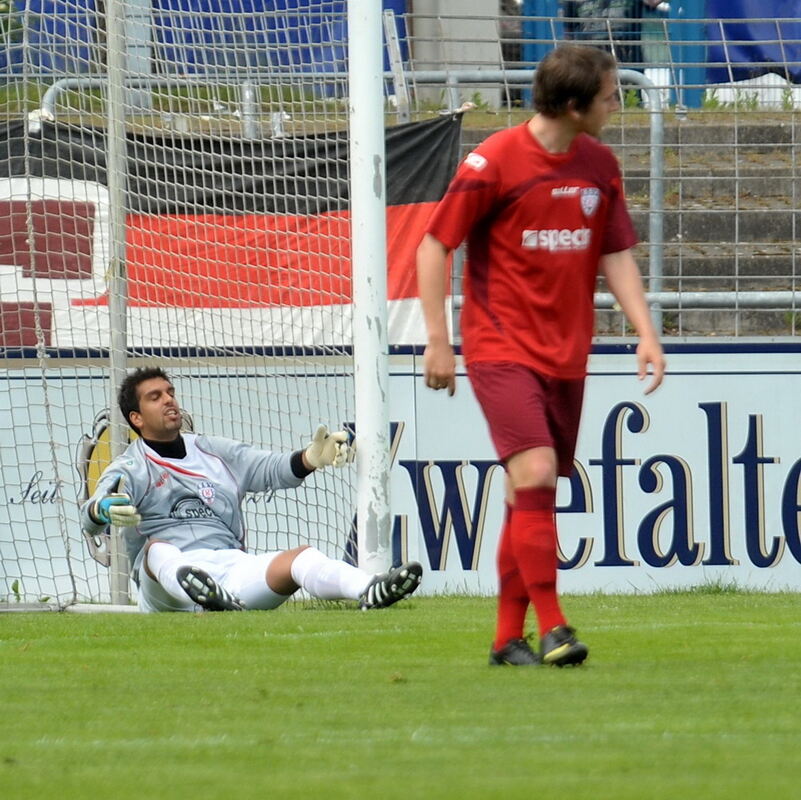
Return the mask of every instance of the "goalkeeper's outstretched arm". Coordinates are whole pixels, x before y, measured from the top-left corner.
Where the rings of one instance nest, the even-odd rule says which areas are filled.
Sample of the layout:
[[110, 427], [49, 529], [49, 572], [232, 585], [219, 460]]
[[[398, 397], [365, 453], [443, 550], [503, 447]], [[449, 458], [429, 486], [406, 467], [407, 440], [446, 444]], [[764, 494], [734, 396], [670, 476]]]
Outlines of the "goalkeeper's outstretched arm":
[[245, 442], [219, 437], [198, 437], [204, 449], [209, 449], [225, 462], [234, 475], [241, 493], [270, 491], [297, 488], [314, 471], [331, 467], [342, 467], [350, 462], [352, 451], [349, 445], [349, 434], [345, 431], [329, 431], [327, 427], [321, 424], [304, 448], [290, 452], [266, 450]]

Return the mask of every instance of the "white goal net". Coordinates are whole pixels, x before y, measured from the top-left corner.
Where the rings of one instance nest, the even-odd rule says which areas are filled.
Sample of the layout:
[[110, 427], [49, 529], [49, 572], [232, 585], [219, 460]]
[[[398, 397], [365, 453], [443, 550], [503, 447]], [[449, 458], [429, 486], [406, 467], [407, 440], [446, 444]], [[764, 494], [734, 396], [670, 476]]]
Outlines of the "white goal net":
[[[124, 84], [106, 78], [111, 51], [104, 17], [87, 12], [85, 3], [60, 2], [53, 17], [16, 16], [14, 24], [28, 36], [7, 35], [6, 121], [1, 131], [0, 220], [0, 452], [5, 497], [0, 507], [0, 606], [109, 602], [108, 541], [83, 539], [77, 507], [109, 458], [109, 352], [115, 352], [127, 368], [162, 365], [174, 379], [180, 403], [195, 431], [235, 438], [276, 450], [301, 449], [321, 422], [336, 430], [353, 422], [353, 360], [350, 338], [351, 279], [348, 205], [346, 21], [342, 3], [317, 3], [305, 10], [213, 13], [205, 3], [174, 2], [171, 11], [150, 15], [150, 2], [113, 2], [127, 33]], [[336, 558], [345, 555], [355, 511], [352, 468], [316, 474], [297, 491], [247, 499], [248, 549], [281, 549], [309, 541]], [[123, 259], [125, 281], [113, 280], [116, 256]]]

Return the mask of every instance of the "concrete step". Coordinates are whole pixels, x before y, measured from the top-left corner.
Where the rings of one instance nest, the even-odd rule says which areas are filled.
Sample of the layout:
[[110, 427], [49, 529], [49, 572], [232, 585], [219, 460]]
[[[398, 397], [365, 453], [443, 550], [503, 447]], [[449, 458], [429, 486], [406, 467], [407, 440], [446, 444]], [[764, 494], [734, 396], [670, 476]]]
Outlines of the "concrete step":
[[[684, 336], [703, 335], [731, 336], [736, 335], [758, 335], [785, 336], [798, 335], [801, 330], [801, 312], [795, 312], [784, 309], [770, 310], [726, 310], [714, 309], [708, 310], [694, 309], [681, 311], [671, 310], [663, 310], [663, 328], [666, 335], [680, 335]], [[624, 327], [621, 313], [608, 310], [601, 310], [596, 313], [596, 331], [598, 335], [619, 335], [632, 332]]]
[[[675, 118], [666, 120], [663, 130], [664, 146], [670, 149], [701, 153], [720, 152], [735, 148], [743, 153], [764, 153], [801, 147], [801, 109], [790, 113], [776, 112], [761, 115], [729, 114], [721, 115], [705, 114], [702, 121], [677, 122]], [[648, 114], [642, 114], [635, 122], [607, 125], [600, 138], [615, 149], [645, 152], [650, 148], [650, 130]], [[504, 126], [496, 127], [462, 127], [462, 144], [466, 152]]]
[[[801, 111], [785, 112], [777, 111], [769, 114], [704, 114], [697, 119], [680, 122], [675, 119], [666, 118], [663, 129], [665, 146], [689, 149], [696, 147], [703, 151], [712, 146], [722, 150], [735, 145], [745, 151], [761, 152], [801, 145]], [[613, 124], [605, 127], [601, 139], [612, 146], [650, 146], [650, 127], [648, 117], [644, 115], [634, 124]]]
[[[713, 199], [717, 197], [733, 197], [738, 194], [762, 198], [767, 206], [774, 197], [792, 199], [794, 191], [799, 192], [798, 181], [784, 167], [766, 167], [762, 169], [739, 170], [735, 169], [669, 169], [665, 171], [664, 181], [665, 203], [680, 205], [683, 198], [700, 199]], [[650, 171], [643, 169], [627, 169], [623, 171], [626, 194], [630, 204], [639, 203], [650, 195]]]
[[[767, 148], [741, 145], [733, 146], [711, 144], [691, 148], [663, 145], [662, 154], [666, 169], [694, 169], [700, 174], [707, 170], [713, 174], [720, 169], [731, 168], [746, 172], [750, 169], [756, 172], [764, 168], [781, 167], [789, 169], [798, 169], [801, 162], [801, 146], [791, 146], [777, 145]], [[652, 148], [648, 145], [614, 145], [611, 146], [623, 168], [648, 168], [651, 160]]]
[[[662, 287], [664, 291], [765, 291], [801, 289], [801, 248], [794, 254], [790, 252], [784, 255], [766, 256], [743, 256], [731, 255], [709, 256], [669, 256], [664, 259], [662, 267]], [[652, 268], [649, 263], [647, 249], [640, 246], [637, 250], [636, 257], [647, 283]]]
[[[764, 202], [760, 197], [758, 203], [744, 202], [743, 198], [738, 198], [725, 205], [717, 198], [714, 204], [697, 201], [685, 202], [680, 209], [667, 208], [664, 213], [663, 239], [667, 242], [709, 242], [732, 243], [736, 242], [759, 243], [794, 242], [801, 229], [801, 210], [792, 207], [787, 200], [782, 204], [776, 204], [766, 210]], [[642, 242], [648, 241], [649, 211], [635, 206], [630, 209], [633, 223]]]

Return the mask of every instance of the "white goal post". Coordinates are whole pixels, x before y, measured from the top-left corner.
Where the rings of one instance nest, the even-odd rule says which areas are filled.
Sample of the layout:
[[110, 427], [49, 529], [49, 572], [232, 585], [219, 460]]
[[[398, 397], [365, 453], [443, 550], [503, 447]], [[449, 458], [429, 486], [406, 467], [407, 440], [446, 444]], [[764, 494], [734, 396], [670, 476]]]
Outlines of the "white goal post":
[[[23, 96], [34, 85], [54, 99], [55, 119], [35, 110], [6, 124], [7, 168], [0, 178], [2, 324], [0, 328], [0, 448], [4, 494], [0, 507], [0, 609], [61, 608], [83, 603], [127, 605], [134, 592], [113, 535], [86, 540], [79, 529], [78, 506], [111, 456], [127, 444], [129, 433], [116, 410], [116, 388], [128, 369], [145, 365], [163, 366], [174, 379], [180, 404], [193, 430], [244, 440], [273, 450], [300, 449], [320, 423], [359, 431], [358, 466], [316, 474], [297, 491], [247, 498], [248, 547], [256, 552], [312, 543], [331, 556], [356, 558], [371, 571], [387, 567], [391, 559], [388, 486], [387, 331], [382, 13], [376, 0], [317, 3], [305, 10], [211, 15], [179, 2], [174, 13], [156, 16], [142, 0], [105, 0], [105, 19], [90, 17], [74, 2], [73, 40], [47, 65], [23, 42], [22, 60], [6, 91]], [[45, 25], [26, 17], [25, 26]]]

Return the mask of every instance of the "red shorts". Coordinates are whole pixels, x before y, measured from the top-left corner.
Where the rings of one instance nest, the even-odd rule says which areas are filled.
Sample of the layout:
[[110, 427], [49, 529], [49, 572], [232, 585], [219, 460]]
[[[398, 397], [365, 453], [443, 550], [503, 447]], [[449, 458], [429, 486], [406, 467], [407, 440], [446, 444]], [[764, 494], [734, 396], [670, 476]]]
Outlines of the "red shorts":
[[508, 362], [476, 362], [468, 365], [467, 372], [475, 395], [484, 413], [498, 457], [503, 463], [515, 454], [534, 447], [550, 447], [556, 451], [559, 476], [570, 476], [573, 469], [573, 461], [583, 401], [584, 379], [560, 379], [541, 376], [526, 365]]

